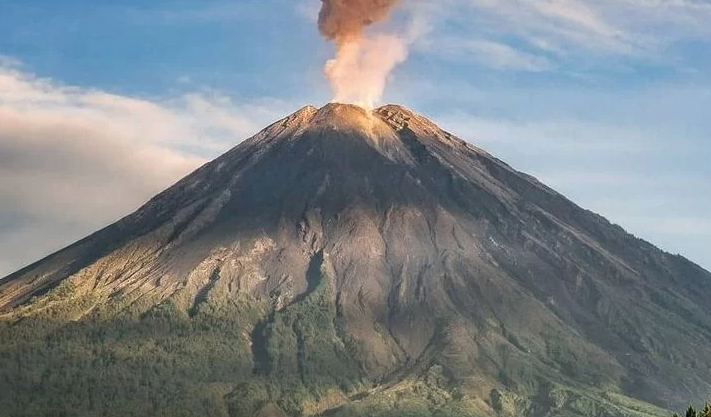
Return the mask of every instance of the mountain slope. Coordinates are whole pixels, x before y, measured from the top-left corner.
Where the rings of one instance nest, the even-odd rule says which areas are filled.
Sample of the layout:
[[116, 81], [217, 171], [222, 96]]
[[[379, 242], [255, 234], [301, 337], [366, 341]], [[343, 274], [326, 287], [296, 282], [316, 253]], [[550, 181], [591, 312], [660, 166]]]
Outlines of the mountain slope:
[[[707, 394], [711, 360], [711, 275], [685, 259], [667, 254], [592, 213], [582, 209], [551, 189], [401, 107], [387, 105], [370, 114], [355, 106], [330, 104], [321, 109], [307, 107], [274, 124], [161, 193], [134, 214], [0, 282], [0, 308], [2, 312], [0, 390], [18, 399], [5, 404], [18, 415], [33, 407], [80, 410], [88, 415], [104, 409], [111, 415], [140, 415], [171, 408], [169, 415], [315, 415], [394, 415], [392, 409], [417, 415], [664, 415], [664, 411], [643, 402], [674, 408]], [[95, 388], [90, 394], [79, 393], [75, 382]], [[126, 363], [131, 372], [124, 375], [117, 363]]]

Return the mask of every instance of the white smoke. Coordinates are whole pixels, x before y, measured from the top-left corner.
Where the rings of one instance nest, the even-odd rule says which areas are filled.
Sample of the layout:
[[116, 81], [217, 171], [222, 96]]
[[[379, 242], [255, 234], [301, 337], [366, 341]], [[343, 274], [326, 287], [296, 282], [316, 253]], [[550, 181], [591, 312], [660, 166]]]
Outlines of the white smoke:
[[325, 73], [332, 86], [334, 95], [333, 100], [337, 102], [353, 103], [370, 109], [381, 100], [389, 74], [398, 64], [406, 60], [408, 53], [408, 45], [404, 40], [394, 35], [386, 34], [378, 34], [373, 36], [362, 37], [353, 41], [345, 43], [338, 48], [336, 57], [328, 61], [325, 68]]
[[322, 0], [323, 5], [319, 15], [319, 30], [325, 38], [336, 43], [336, 56], [325, 64], [325, 73], [331, 84], [334, 95], [333, 101], [352, 103], [371, 109], [382, 97], [389, 75], [396, 66], [407, 59], [409, 46], [414, 39], [410, 30], [404, 35], [392, 33], [379, 33], [367, 34], [365, 29], [374, 24], [388, 19], [393, 8], [398, 4], [400, 0]]

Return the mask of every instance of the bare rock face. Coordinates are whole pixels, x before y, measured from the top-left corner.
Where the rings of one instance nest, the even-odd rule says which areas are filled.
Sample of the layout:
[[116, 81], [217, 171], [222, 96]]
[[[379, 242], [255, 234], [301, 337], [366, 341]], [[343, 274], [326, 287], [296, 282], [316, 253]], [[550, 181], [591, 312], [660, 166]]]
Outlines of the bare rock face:
[[[711, 274], [679, 256], [669, 255], [570, 201], [544, 185], [402, 107], [390, 105], [368, 112], [356, 106], [331, 104], [319, 109], [309, 106], [272, 125], [164, 191], [133, 214], [71, 246], [0, 281], [0, 310], [4, 321], [13, 322], [51, 310], [58, 321], [106, 322], [117, 316], [142, 317], [167, 304], [189, 321], [204, 315], [220, 316], [231, 304], [246, 303], [251, 309], [240, 330], [252, 373], [230, 383], [224, 398], [232, 415], [283, 415], [292, 414], [377, 415], [381, 403], [425, 391], [431, 415], [655, 415], [661, 411], [638, 400], [669, 408], [708, 395], [711, 360]], [[254, 405], [239, 399], [268, 385]]]

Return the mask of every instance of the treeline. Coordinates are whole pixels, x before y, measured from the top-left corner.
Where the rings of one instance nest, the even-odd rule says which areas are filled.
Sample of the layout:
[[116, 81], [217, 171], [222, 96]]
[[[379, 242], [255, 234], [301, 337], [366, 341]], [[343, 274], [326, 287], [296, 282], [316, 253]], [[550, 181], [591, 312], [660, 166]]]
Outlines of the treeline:
[[0, 416], [25, 417], [45, 416], [56, 417], [134, 416], [209, 417], [228, 417], [224, 399], [234, 384], [250, 379], [252, 372], [252, 355], [244, 333], [250, 329], [250, 312], [245, 308], [225, 306], [219, 314], [197, 314], [191, 318], [166, 304], [153, 309], [137, 318], [129, 315], [107, 320], [87, 318], [73, 322], [59, 322], [47, 317], [27, 318], [17, 321], [0, 321]]
[[[686, 417], [711, 417], [711, 402], [704, 404], [703, 408], [697, 411], [693, 406], [689, 407], [686, 412], [683, 416]], [[678, 414], [674, 414], [674, 417], [682, 417]]]

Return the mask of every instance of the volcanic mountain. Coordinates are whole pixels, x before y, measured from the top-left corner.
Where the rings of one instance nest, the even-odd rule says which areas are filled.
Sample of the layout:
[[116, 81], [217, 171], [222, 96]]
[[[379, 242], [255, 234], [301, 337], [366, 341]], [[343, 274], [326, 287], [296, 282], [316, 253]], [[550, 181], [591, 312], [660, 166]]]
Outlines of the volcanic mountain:
[[708, 395], [711, 370], [711, 274], [682, 257], [670, 255], [577, 205], [544, 185], [402, 107], [389, 105], [370, 112], [351, 105], [330, 104], [320, 109], [308, 106], [272, 125], [178, 182], [120, 221], [0, 281], [0, 409], [13, 416], [60, 415], [85, 416], [302, 416], [655, 416]]

